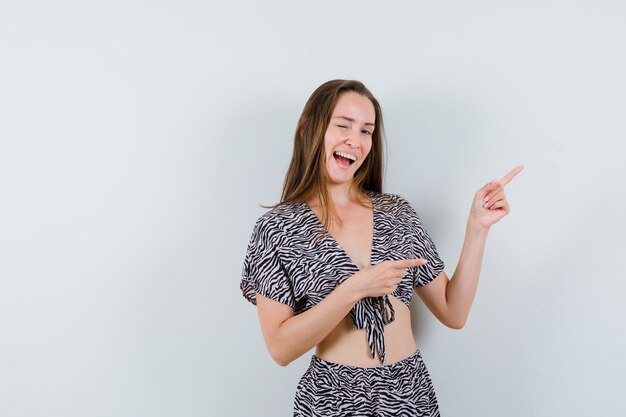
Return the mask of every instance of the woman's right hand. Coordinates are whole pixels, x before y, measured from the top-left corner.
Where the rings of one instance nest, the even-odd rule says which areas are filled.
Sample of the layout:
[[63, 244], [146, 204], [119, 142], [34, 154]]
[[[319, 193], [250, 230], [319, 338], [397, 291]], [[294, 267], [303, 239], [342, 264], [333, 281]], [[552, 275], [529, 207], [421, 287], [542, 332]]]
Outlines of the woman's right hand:
[[416, 258], [417, 259], [390, 260], [384, 261], [376, 265], [364, 268], [349, 278], [348, 282], [354, 286], [354, 290], [362, 296], [360, 298], [385, 296], [394, 292], [402, 279], [407, 273], [407, 268], [412, 267], [418, 267], [427, 264], [428, 260]]

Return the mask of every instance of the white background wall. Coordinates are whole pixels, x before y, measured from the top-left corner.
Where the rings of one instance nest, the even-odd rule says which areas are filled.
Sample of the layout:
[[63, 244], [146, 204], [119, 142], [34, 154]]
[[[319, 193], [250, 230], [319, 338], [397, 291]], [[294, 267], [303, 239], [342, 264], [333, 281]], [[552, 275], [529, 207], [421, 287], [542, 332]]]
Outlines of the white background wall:
[[285, 416], [291, 413], [295, 385], [309, 362], [309, 354], [283, 369], [273, 363], [265, 349], [254, 308], [243, 300], [238, 289], [244, 251], [255, 220], [264, 210], [257, 205], [277, 202], [291, 151], [293, 130], [305, 101], [318, 84], [335, 77], [363, 80], [383, 104], [388, 142], [386, 190], [405, 196], [417, 209], [452, 274], [460, 251], [469, 204], [476, 189], [520, 163], [527, 167], [507, 188], [513, 211], [490, 234], [479, 291], [467, 326], [459, 332], [442, 327], [419, 303], [414, 311], [416, 338], [432, 374], [444, 416], [626, 416], [624, 401], [626, 290], [622, 262], [626, 248], [624, 151], [626, 95], [626, 7], [620, 1], [229, 1], [0, 2], [0, 416]]

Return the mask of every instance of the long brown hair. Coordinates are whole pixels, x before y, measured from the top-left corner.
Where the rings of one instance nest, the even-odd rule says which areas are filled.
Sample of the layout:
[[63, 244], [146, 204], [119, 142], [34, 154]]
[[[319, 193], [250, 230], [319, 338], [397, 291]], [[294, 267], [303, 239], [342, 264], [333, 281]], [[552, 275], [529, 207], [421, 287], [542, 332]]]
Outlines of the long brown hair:
[[353, 181], [354, 189], [358, 194], [369, 191], [378, 193], [382, 192], [383, 170], [383, 131], [382, 110], [377, 100], [364, 84], [355, 80], [331, 80], [321, 85], [315, 90], [306, 103], [295, 132], [293, 154], [284, 182], [280, 205], [288, 203], [297, 203], [302, 202], [311, 195], [317, 195], [321, 206], [322, 223], [327, 230], [334, 221], [340, 222], [327, 188], [328, 180], [324, 162], [324, 140], [333, 110], [341, 94], [352, 91], [367, 97], [373, 104], [375, 111], [375, 126], [372, 136], [372, 147], [362, 166], [357, 170]]

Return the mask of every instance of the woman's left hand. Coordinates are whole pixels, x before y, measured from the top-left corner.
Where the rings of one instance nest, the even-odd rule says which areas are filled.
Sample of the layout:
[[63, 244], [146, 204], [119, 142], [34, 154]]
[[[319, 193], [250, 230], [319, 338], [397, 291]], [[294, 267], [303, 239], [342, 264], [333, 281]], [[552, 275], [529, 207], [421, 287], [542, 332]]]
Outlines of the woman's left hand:
[[470, 221], [473, 221], [487, 230], [510, 212], [510, 207], [504, 192], [504, 186], [508, 184], [524, 167], [520, 165], [515, 168], [503, 177], [502, 179], [490, 182], [477, 191], [474, 197], [470, 213]]

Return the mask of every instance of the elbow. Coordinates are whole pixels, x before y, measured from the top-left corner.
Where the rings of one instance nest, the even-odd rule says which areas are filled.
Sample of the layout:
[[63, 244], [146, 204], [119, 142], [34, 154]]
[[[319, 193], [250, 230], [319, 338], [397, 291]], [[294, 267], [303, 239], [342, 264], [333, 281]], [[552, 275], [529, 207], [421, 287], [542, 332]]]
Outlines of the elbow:
[[455, 330], [460, 330], [464, 327], [464, 323], [451, 323], [453, 324], [448, 324], [447, 327], [448, 327]]
[[284, 367], [285, 367], [290, 364], [293, 360], [294, 359], [290, 357], [285, 353], [287, 352], [283, 352], [278, 349], [269, 349], [269, 352], [272, 358], [279, 366]]
[[456, 330], [458, 330], [463, 329], [466, 323], [466, 318], [459, 318], [457, 319], [450, 319], [444, 322], [444, 323], [447, 327]]
[[285, 367], [291, 363], [291, 360], [288, 359], [283, 357], [272, 356], [272, 357], [277, 364], [282, 367]]

